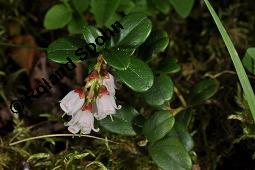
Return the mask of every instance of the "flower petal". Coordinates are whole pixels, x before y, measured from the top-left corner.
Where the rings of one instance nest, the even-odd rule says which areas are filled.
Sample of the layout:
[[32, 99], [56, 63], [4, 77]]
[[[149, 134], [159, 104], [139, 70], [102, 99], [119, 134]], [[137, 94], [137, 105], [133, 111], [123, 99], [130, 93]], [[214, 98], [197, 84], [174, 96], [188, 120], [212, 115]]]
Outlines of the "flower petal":
[[80, 128], [79, 126], [75, 125], [71, 126], [69, 126], [68, 129], [70, 132], [75, 134], [79, 132]]
[[114, 96], [115, 95], [115, 91], [116, 87], [114, 78], [111, 74], [107, 73], [109, 74], [109, 78], [104, 78], [103, 81], [103, 85], [106, 86], [107, 89], [110, 94]]
[[120, 109], [121, 107], [122, 106], [117, 106], [116, 103], [114, 96], [110, 95], [104, 95], [100, 97], [97, 97], [96, 102], [97, 107], [97, 111], [98, 112], [94, 113], [95, 118], [98, 120], [104, 119], [104, 118], [108, 116], [106, 115], [111, 115], [116, 113], [116, 109]]
[[72, 119], [67, 123], [66, 122], [65, 126], [69, 126], [68, 129], [69, 131], [73, 133], [78, 133], [81, 129], [81, 133], [85, 134], [89, 134], [91, 131], [92, 130], [97, 131], [97, 129], [94, 129], [94, 118], [93, 114], [89, 111], [88, 110], [84, 110], [84, 111], [80, 109], [78, 112], [72, 115]]
[[84, 103], [84, 98], [81, 99], [78, 93], [74, 92], [74, 90], [70, 91], [60, 102], [60, 106], [63, 111], [69, 115], [73, 115], [74, 114], [81, 108]]

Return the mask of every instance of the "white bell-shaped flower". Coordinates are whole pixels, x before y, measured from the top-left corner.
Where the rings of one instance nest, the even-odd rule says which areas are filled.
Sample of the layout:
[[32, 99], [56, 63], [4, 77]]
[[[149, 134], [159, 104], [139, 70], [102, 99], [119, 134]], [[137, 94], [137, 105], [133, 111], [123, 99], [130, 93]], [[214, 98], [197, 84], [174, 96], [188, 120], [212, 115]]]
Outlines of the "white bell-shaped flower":
[[107, 115], [111, 115], [116, 113], [116, 109], [120, 109], [121, 107], [121, 105], [117, 106], [116, 103], [114, 96], [110, 95], [106, 88], [104, 86], [101, 91], [100, 89], [99, 95], [96, 100], [96, 107], [94, 115], [94, 117], [98, 120], [104, 119]]
[[81, 109], [76, 113], [72, 116], [72, 118], [69, 122], [65, 124], [65, 126], [69, 126], [68, 129], [70, 132], [75, 134], [81, 131], [82, 134], [90, 134], [92, 130], [96, 132], [100, 131], [99, 130], [99, 128], [95, 129], [94, 126], [94, 117], [92, 113], [91, 114], [91, 109], [88, 109], [84, 108], [86, 109]]
[[116, 86], [114, 78], [110, 73], [106, 73], [106, 75], [105, 75], [103, 80], [103, 84], [107, 89], [110, 94], [111, 95], [113, 95], [114, 97], [115, 93], [115, 89], [117, 89]]
[[73, 115], [74, 114], [83, 106], [85, 99], [85, 95], [82, 89], [77, 89], [70, 91], [60, 102], [60, 106], [63, 111], [69, 115]]

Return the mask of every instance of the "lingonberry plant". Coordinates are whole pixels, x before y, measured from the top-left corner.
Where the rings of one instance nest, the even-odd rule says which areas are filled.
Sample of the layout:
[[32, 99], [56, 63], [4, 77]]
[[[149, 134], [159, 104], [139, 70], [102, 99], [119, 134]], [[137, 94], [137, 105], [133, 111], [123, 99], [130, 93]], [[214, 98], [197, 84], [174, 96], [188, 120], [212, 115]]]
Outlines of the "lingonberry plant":
[[[166, 59], [162, 55], [169, 43], [169, 38], [167, 33], [162, 29], [153, 28], [153, 24], [147, 16], [151, 16], [155, 12], [155, 8], [161, 12], [167, 14], [172, 6], [182, 17], [186, 17], [189, 13], [193, 5], [194, 0], [185, 0], [185, 4], [177, 0], [161, 1], [142, 1], [141, 2], [148, 2], [151, 10], [149, 14], [147, 10], [132, 7], [133, 1], [122, 2], [115, 0], [107, 1], [92, 0], [90, 10], [94, 15], [97, 26], [109, 26], [114, 23], [114, 19], [118, 19], [123, 28], [117, 34], [103, 43], [96, 43], [97, 36], [103, 36], [102, 32], [94, 26], [89, 26], [81, 20], [74, 24], [76, 21], [71, 17], [76, 13], [80, 13], [86, 10], [89, 5], [81, 9], [77, 4], [81, 1], [73, 1], [70, 6], [67, 0], [62, 4], [56, 5], [49, 10], [45, 18], [45, 26], [50, 29], [54, 29], [61, 28], [68, 24], [68, 30], [72, 33], [82, 33], [82, 37], [78, 35], [65, 38], [61, 38], [51, 43], [48, 49], [48, 58], [59, 63], [66, 63], [65, 58], [70, 57], [75, 62], [81, 62], [75, 54], [75, 51], [85, 45], [91, 43], [96, 44], [97, 54], [94, 58], [89, 58], [83, 61], [88, 67], [87, 76], [85, 79], [85, 85], [69, 92], [60, 102], [60, 106], [67, 115], [71, 116], [70, 121], [65, 124], [71, 133], [75, 133], [90, 134], [92, 131], [100, 133], [99, 128], [103, 128], [111, 132], [123, 135], [140, 135], [145, 137], [139, 145], [142, 146], [147, 146], [148, 152], [151, 157], [158, 166], [163, 169], [192, 169], [192, 164], [196, 162], [196, 154], [192, 150], [194, 145], [191, 135], [187, 129], [191, 119], [193, 108], [197, 106], [214, 95], [218, 91], [219, 84], [216, 79], [205, 79], [195, 85], [186, 98], [183, 97], [171, 77], [172, 73], [176, 73], [180, 70], [180, 66], [174, 57]], [[55, 9], [66, 9], [62, 11], [68, 19], [62, 20], [58, 18], [57, 22], [51, 22], [54, 17]], [[117, 89], [125, 96], [118, 98], [115, 89], [117, 88], [116, 81], [123, 86]], [[118, 15], [116, 12], [118, 8], [126, 15]], [[100, 127], [94, 127], [95, 119], [99, 122]], [[130, 7], [122, 10], [121, 6]], [[141, 5], [140, 7], [146, 8], [147, 6]], [[135, 1], [136, 6], [140, 2]]]
[[[85, 86], [73, 90], [66, 95], [60, 102], [60, 106], [67, 115], [71, 116], [71, 120], [65, 124], [70, 132], [88, 134], [92, 132], [99, 132], [99, 127], [95, 127], [94, 122], [94, 118], [99, 121], [99, 125], [103, 128], [115, 133], [126, 135], [144, 135], [146, 138], [144, 145], [149, 141], [148, 150], [153, 160], [163, 169], [178, 169], [182, 168], [187, 169], [191, 169], [192, 161], [190, 154], [193, 147], [192, 137], [188, 132], [186, 127], [190, 118], [190, 110], [186, 110], [188, 105], [176, 89], [176, 92], [182, 101], [182, 105], [172, 109], [170, 102], [174, 100], [174, 84], [169, 74], [180, 71], [176, 60], [171, 60], [171, 63], [164, 63], [163, 60], [155, 66], [151, 65], [151, 61], [157, 58], [158, 55], [165, 50], [169, 42], [168, 35], [163, 31], [152, 31], [152, 24], [150, 19], [141, 13], [133, 13], [124, 17], [119, 21], [123, 28], [118, 35], [113, 37], [102, 46], [97, 46], [98, 55], [85, 61], [90, 67], [87, 77], [85, 79]], [[83, 46], [87, 43], [94, 43], [96, 38], [102, 34], [96, 27], [88, 26], [84, 28], [83, 34], [84, 40], [79, 37], [73, 42], [74, 37], [70, 38], [62, 38], [57, 40], [50, 45], [48, 49], [48, 57], [52, 60], [64, 63], [67, 56], [71, 57], [74, 62], [80, 62], [79, 58], [74, 54], [75, 50]], [[217, 89], [217, 83], [213, 80], [205, 80], [194, 88], [187, 101], [190, 106], [196, 105], [205, 99], [213, 95]], [[123, 83], [122, 88], [118, 89], [127, 95], [131, 92], [126, 88], [129, 87], [133, 92], [132, 100], [128, 103], [115, 97], [115, 90], [117, 86], [115, 80], [120, 84]], [[144, 109], [148, 107], [145, 103], [151, 106], [150, 112], [151, 116], [148, 118]], [[176, 121], [176, 114], [183, 112], [181, 116]], [[140, 113], [135, 109], [139, 109]], [[140, 100], [145, 102], [138, 102]]]
[[[255, 97], [249, 79], [253, 81], [255, 54], [254, 48], [248, 48], [249, 43], [254, 43], [254, 39], [247, 35], [254, 32], [253, 25], [255, 18], [252, 14], [252, 0], [243, 1], [239, 0], [233, 1], [222, 0], [213, 2], [223, 19], [226, 30], [208, 0], [78, 0], [40, 1], [31, 4], [30, 0], [19, 1], [7, 0], [1, 2], [0, 33], [1, 45], [9, 48], [0, 49], [1, 72], [0, 99], [0, 169], [79, 169], [153, 169], [176, 170], [207, 169], [234, 169], [231, 167], [254, 168], [252, 156], [255, 146], [251, 146], [255, 135]], [[237, 53], [241, 53], [247, 48], [242, 63]], [[15, 111], [11, 116], [8, 111], [8, 104]], [[247, 76], [244, 67], [253, 74]], [[195, 7], [189, 17], [185, 19], [190, 13], [194, 3]], [[234, 50], [234, 43], [239, 50]], [[17, 98], [22, 100], [14, 100], [16, 103], [10, 101]], [[225, 46], [230, 54], [229, 59]], [[242, 147], [240, 152], [237, 145]], [[219, 90], [218, 94], [211, 98]]]

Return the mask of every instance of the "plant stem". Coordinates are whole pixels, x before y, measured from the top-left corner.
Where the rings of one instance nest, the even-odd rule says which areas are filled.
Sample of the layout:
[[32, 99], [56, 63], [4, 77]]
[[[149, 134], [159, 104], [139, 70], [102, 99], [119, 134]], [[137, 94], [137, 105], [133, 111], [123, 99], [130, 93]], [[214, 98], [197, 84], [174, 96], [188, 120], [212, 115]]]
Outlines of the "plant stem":
[[173, 110], [172, 114], [174, 115], [172, 116], [175, 116], [182, 111], [186, 109], [187, 108], [185, 108], [181, 106], [182, 107], [179, 107]]
[[21, 140], [11, 143], [9, 143], [10, 146], [14, 145], [28, 141], [38, 139], [48, 138], [55, 137], [66, 137], [81, 136], [91, 138], [102, 140], [113, 143], [118, 144], [119, 144], [119, 143], [109, 140], [94, 136], [90, 135], [86, 135], [74, 134], [51, 134], [49, 135], [45, 135], [32, 137]]
[[174, 91], [182, 104], [184, 108], [187, 107], [187, 104], [184, 98], [177, 88], [175, 87], [174, 86]]

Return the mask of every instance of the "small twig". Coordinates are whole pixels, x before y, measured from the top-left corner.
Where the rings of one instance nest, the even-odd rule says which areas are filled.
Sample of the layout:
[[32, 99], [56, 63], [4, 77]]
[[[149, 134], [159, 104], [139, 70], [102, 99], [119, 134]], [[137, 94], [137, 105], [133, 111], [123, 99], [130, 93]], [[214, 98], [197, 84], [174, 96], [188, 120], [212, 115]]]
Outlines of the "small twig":
[[174, 86], [174, 91], [182, 104], [185, 109], [187, 106], [187, 104], [184, 98], [177, 88], [175, 87]]
[[30, 130], [45, 123], [47, 123], [52, 120], [47, 120], [45, 121], [40, 122], [36, 124], [34, 124], [32, 125], [27, 127], [28, 130]]
[[45, 138], [56, 137], [66, 137], [81, 136], [91, 138], [97, 139], [113, 143], [117, 144], [121, 144], [113, 141], [98, 137], [90, 135], [86, 135], [74, 134], [52, 134], [50, 135], [45, 135], [32, 137], [21, 140], [11, 143], [9, 143], [10, 146], [14, 145], [28, 141], [32, 140]]
[[17, 48], [34, 48], [38, 50], [46, 50], [47, 48], [38, 47], [29, 45], [22, 45], [12, 44], [1, 42], [0, 41], [0, 46], [14, 47]]
[[[231, 74], [236, 75], [238, 74], [234, 71], [229, 70], [225, 70], [221, 72], [213, 75], [208, 73], [207, 73], [202, 77], [209, 77], [213, 79], [214, 79], [224, 74]], [[253, 79], [255, 79], [255, 77], [250, 75], [246, 75], [250, 78]]]

